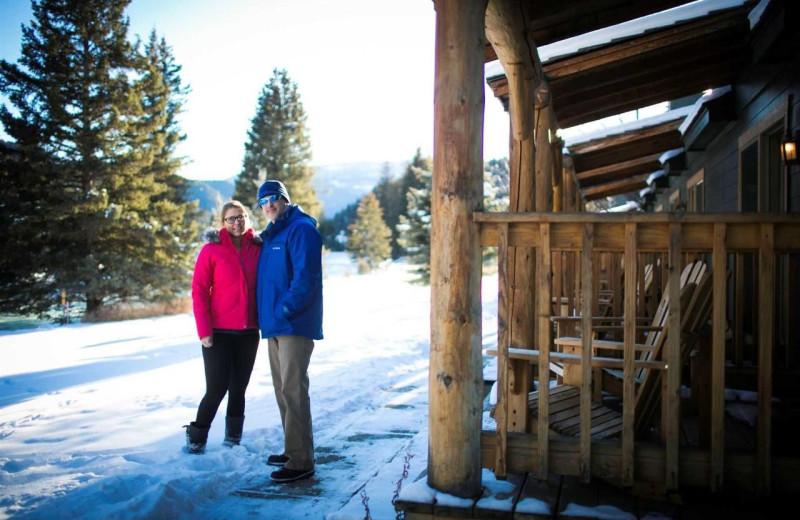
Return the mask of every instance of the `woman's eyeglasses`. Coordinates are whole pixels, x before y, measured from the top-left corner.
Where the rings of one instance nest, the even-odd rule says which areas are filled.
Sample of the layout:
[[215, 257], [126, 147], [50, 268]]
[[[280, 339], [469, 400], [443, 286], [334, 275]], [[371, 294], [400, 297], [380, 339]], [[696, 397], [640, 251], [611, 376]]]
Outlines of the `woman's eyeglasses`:
[[247, 217], [243, 214], [241, 214], [236, 216], [232, 216], [224, 218], [224, 221], [229, 224], [232, 224], [237, 221], [240, 222], [244, 222]]

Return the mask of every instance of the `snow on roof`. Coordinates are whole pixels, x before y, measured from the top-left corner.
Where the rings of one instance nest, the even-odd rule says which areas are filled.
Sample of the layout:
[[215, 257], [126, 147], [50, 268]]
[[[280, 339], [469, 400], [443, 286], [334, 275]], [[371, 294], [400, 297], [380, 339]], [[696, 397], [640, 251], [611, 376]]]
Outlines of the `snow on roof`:
[[670, 110], [658, 115], [625, 123], [610, 127], [601, 129], [597, 131], [565, 138], [565, 146], [568, 147], [598, 139], [620, 134], [634, 130], [638, 130], [678, 119], [684, 118], [692, 111], [693, 107], [689, 106], [676, 109]]
[[751, 30], [760, 22], [761, 18], [772, 0], [761, 0], [757, 6], [751, 10], [748, 16]]
[[624, 203], [620, 205], [605, 209], [600, 211], [602, 213], [622, 213], [632, 211], [640, 211], [640, 204], [636, 201], [631, 200]]
[[664, 164], [671, 159], [684, 153], [684, 148], [680, 147], [682, 148], [677, 148], [663, 153], [659, 158], [659, 162]]
[[[713, 12], [743, 6], [749, 0], [700, 0], [691, 3], [587, 33], [539, 47], [538, 53], [542, 63], [546, 63], [557, 58], [562, 58], [595, 47], [606, 45], [617, 40], [638, 36], [648, 31], [666, 27], [706, 16]], [[499, 60], [486, 64], [485, 72], [487, 79], [505, 75]], [[759, 10], [760, 4], [753, 11]], [[769, 0], [762, 0], [763, 4]], [[751, 28], [753, 23], [751, 18]]]
[[726, 86], [724, 87], [718, 88], [708, 91], [695, 102], [693, 106], [689, 107], [691, 110], [679, 128], [679, 130], [684, 136], [689, 127], [700, 112], [704, 104], [725, 94], [731, 91], [731, 86]]
[[658, 170], [650, 174], [646, 180], [647, 184], [650, 185], [657, 179], [664, 176], [667, 173], [663, 170]]

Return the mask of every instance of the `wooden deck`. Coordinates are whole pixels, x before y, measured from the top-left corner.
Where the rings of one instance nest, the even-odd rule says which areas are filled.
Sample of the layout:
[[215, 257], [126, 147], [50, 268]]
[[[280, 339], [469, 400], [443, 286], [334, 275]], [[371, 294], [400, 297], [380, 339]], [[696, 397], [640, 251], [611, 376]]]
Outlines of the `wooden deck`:
[[706, 520], [710, 518], [743, 519], [749, 520], [784, 516], [792, 507], [792, 497], [780, 496], [761, 500], [732, 496], [711, 495], [690, 490], [667, 497], [646, 496], [650, 490], [642, 487], [637, 495], [626, 493], [614, 486], [599, 480], [587, 484], [581, 482], [577, 476], [551, 476], [545, 481], [539, 480], [534, 473], [510, 474], [505, 487], [496, 482], [485, 483], [483, 494], [479, 499], [466, 502], [449, 498], [433, 503], [414, 502], [399, 500], [395, 506], [397, 511], [403, 511], [405, 520], [458, 519], [568, 520], [577, 519], [627, 520], [642, 519]]

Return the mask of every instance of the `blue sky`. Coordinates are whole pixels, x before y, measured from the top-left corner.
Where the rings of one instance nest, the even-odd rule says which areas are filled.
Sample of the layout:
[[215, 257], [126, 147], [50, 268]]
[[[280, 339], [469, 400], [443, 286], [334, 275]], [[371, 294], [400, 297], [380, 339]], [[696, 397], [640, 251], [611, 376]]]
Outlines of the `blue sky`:
[[[297, 82], [308, 117], [315, 165], [324, 165], [368, 161], [409, 161], [418, 147], [429, 156], [432, 152], [435, 11], [431, 0], [227, 0], [133, 0], [127, 12], [130, 19], [130, 33], [145, 37], [153, 28], [172, 45], [177, 62], [183, 66], [182, 77], [192, 88], [181, 125], [188, 137], [179, 152], [190, 159], [181, 174], [196, 179], [224, 179], [238, 174], [241, 167], [244, 143], [260, 90], [269, 79], [274, 68], [286, 68], [291, 78]], [[30, 0], [0, 0], [0, 58], [14, 61], [18, 58], [22, 25], [31, 19]], [[508, 120], [500, 104], [487, 89], [484, 156], [488, 158], [507, 156]]]

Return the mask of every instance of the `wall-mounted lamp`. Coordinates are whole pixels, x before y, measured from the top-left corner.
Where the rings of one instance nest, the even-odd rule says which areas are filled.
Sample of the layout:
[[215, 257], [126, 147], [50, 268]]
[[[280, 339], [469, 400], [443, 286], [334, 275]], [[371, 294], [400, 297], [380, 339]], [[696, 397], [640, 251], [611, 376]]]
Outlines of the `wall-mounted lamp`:
[[799, 142], [798, 132], [795, 132], [793, 136], [785, 135], [781, 143], [781, 155], [785, 165], [787, 166], [800, 164], [800, 160], [798, 158], [798, 140]]

